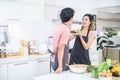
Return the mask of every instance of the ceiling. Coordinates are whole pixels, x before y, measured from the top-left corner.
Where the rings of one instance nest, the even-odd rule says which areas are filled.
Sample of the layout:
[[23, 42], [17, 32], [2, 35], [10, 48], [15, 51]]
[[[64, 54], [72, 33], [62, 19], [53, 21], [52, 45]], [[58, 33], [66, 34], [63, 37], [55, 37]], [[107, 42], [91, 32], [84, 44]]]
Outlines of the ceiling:
[[106, 7], [101, 8], [97, 8], [97, 11], [102, 12], [109, 13], [120, 14], [120, 5], [116, 6]]

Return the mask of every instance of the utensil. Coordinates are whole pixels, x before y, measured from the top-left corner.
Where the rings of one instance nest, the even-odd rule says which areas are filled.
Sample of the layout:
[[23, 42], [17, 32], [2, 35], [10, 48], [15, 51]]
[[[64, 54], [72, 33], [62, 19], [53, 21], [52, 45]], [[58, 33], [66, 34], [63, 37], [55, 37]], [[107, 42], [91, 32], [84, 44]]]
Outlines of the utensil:
[[66, 66], [70, 67], [69, 64], [65, 63]]

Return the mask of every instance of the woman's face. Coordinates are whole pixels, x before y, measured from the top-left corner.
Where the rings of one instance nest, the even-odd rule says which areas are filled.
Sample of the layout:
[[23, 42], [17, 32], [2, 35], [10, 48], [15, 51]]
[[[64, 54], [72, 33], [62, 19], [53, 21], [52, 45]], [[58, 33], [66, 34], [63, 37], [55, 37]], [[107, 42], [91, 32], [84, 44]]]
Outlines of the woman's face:
[[88, 16], [84, 16], [82, 20], [82, 26], [85, 27], [89, 27], [90, 23], [91, 24], [90, 20]]

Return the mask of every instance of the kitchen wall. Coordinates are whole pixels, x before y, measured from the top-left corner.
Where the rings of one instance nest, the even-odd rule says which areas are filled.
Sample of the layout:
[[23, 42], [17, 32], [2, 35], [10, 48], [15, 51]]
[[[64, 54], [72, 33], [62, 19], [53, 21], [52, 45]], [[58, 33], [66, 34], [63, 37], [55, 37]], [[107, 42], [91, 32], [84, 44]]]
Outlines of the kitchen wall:
[[[112, 21], [98, 20], [97, 21], [97, 29], [98, 33], [102, 31], [103, 31], [103, 27], [114, 27], [112, 28], [116, 27], [120, 27], [120, 22]], [[107, 13], [101, 12], [97, 12], [97, 17], [100, 18], [120, 18], [120, 14]], [[113, 36], [115, 37], [111, 38], [115, 43], [115, 44], [119, 44], [120, 42], [119, 38], [120, 40], [120, 36], [116, 35], [118, 36]], [[118, 29], [118, 31], [119, 31], [119, 30]]]
[[[89, 0], [91, 1], [85, 0], [65, 0], [10, 0], [12, 1], [6, 0], [1, 0], [0, 3], [0, 11], [1, 9], [0, 16], [0, 24], [7, 24], [17, 30], [14, 33], [18, 35], [15, 35], [13, 40], [11, 43], [13, 42], [14, 43], [16, 39], [16, 44], [18, 41], [18, 45], [20, 39], [29, 40], [38, 40], [40, 44], [41, 43], [44, 42], [47, 40], [48, 36], [51, 36], [53, 32], [56, 27], [60, 22], [52, 22], [52, 20], [57, 19], [59, 19], [59, 13], [62, 8], [67, 7], [72, 7], [75, 11], [76, 12], [74, 18], [75, 21], [81, 21], [82, 17], [85, 13], [97, 14], [96, 9], [94, 8], [98, 8], [108, 6], [106, 5], [111, 6], [111, 5], [107, 3], [111, 3], [107, 0], [105, 0], [103, 4], [103, 0], [98, 1], [94, 0]], [[113, 1], [114, 0], [110, 0], [112, 1], [112, 7], [113, 5], [117, 5], [119, 4], [119, 0]], [[98, 30], [99, 28], [99, 26], [103, 25], [98, 23], [97, 28]], [[75, 27], [79, 27], [79, 25], [74, 24], [73, 26]], [[119, 25], [120, 24], [116, 24], [115, 26]]]
[[100, 8], [104, 7], [115, 6], [120, 5], [120, 1], [118, 0], [96, 0], [96, 8]]
[[[27, 0], [29, 1], [25, 0], [26, 1], [22, 0], [11, 0], [13, 1], [5, 0], [1, 0], [0, 3], [0, 12], [1, 10], [0, 17], [0, 25], [8, 25], [8, 28], [9, 26], [11, 32], [9, 33], [11, 34], [9, 38], [9, 45], [8, 43], [7, 48], [11, 49], [12, 47], [12, 50], [17, 50], [20, 46], [20, 41], [18, 41], [22, 39], [27, 41], [30, 40], [38, 40], [41, 44], [41, 42], [45, 42], [45, 41], [50, 34], [51, 36], [51, 30], [52, 28], [50, 27], [51, 23], [49, 22], [44, 22], [43, 20], [44, 14], [43, 16], [44, 12], [43, 10], [44, 4], [43, 0]], [[50, 31], [47, 31], [48, 30]]]
[[[54, 1], [56, 0], [49, 1], [45, 0], [44, 9], [45, 22], [46, 21], [52, 21], [53, 24], [57, 26], [60, 22], [59, 15], [60, 11], [64, 8], [66, 7], [70, 7], [74, 9], [75, 10], [74, 21], [81, 22], [82, 20], [82, 16], [87, 13], [96, 14], [96, 12], [94, 8], [92, 8], [96, 5], [92, 5], [88, 3], [95, 3], [93, 2], [87, 2], [87, 0], [83, 1], [79, 0], [81, 1], [77, 0], [73, 2], [72, 0], [68, 2], [69, 1], [60, 1], [62, 2], [58, 1]], [[80, 29], [81, 25], [79, 24], [73, 24], [72, 27], [74, 29]], [[96, 50], [96, 40], [95, 40], [91, 48], [91, 50]], [[70, 48], [72, 48], [74, 44], [74, 40], [73, 39], [70, 43]], [[78, 4], [82, 2], [83, 4]], [[86, 6], [85, 4], [84, 6], [84, 3], [88, 5]]]

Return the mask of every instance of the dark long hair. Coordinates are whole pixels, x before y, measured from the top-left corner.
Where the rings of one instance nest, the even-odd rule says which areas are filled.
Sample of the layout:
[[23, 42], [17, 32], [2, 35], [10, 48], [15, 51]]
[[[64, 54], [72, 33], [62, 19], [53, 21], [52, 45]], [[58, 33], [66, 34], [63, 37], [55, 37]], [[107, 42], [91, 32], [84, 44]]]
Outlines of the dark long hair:
[[[89, 14], [86, 14], [82, 17], [85, 18], [83, 17], [88, 16], [91, 23], [89, 26], [89, 30], [95, 30], [94, 19], [93, 15]], [[83, 25], [82, 28], [80, 29], [83, 29]]]

